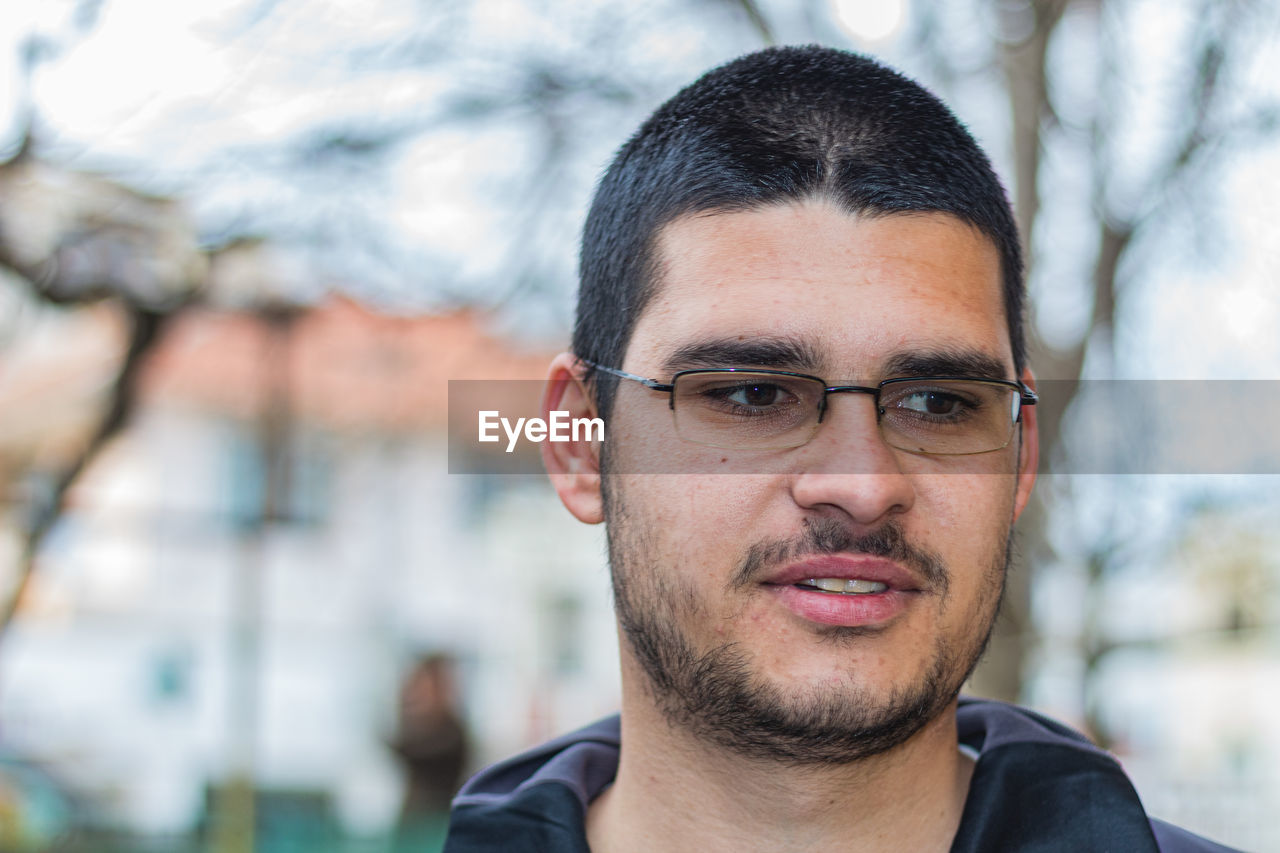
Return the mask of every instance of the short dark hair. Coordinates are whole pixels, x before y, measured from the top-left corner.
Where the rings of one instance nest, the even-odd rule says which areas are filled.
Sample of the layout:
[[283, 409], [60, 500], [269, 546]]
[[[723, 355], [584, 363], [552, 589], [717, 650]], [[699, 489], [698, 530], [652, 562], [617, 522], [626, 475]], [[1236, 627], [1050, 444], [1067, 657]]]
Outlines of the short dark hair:
[[[620, 150], [600, 182], [585, 223], [580, 261], [580, 289], [572, 346], [578, 357], [619, 368], [636, 321], [657, 290], [655, 235], [672, 220], [694, 213], [741, 211], [782, 202], [819, 198], [829, 200], [851, 214], [872, 215], [927, 211], [951, 213], [992, 239], [1001, 257], [1004, 305], [1016, 371], [1027, 361], [1023, 319], [1024, 288], [1021, 252], [1014, 218], [1004, 189], [979, 145], [943, 103], [917, 83], [865, 56], [818, 46], [769, 48], [740, 58], [712, 70], [659, 107]], [[602, 373], [595, 384], [599, 412], [607, 418], [617, 380]]]

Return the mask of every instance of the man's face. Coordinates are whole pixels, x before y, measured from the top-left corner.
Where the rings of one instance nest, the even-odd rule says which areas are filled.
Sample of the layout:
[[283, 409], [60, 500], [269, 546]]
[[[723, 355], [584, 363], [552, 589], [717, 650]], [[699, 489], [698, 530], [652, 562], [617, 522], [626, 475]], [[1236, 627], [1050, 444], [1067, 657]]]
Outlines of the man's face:
[[[982, 651], [1002, 592], [1010, 527], [1030, 492], [1033, 448], [1016, 437], [1004, 450], [964, 457], [934, 457], [893, 450], [880, 437], [872, 398], [862, 394], [831, 395], [823, 424], [807, 445], [786, 450], [739, 452], [683, 442], [675, 433], [666, 395], [623, 381], [610, 419], [605, 511], [619, 615], [632, 664], [644, 673], [645, 687], [671, 721], [744, 753], [803, 762], [844, 761], [883, 751], [906, 739], [948, 706]], [[663, 230], [659, 242], [658, 292], [636, 324], [622, 370], [667, 381], [678, 370], [717, 367], [764, 367], [815, 374], [834, 384], [872, 385], [898, 375], [968, 372], [977, 365], [1015, 379], [1002, 302], [998, 253], [982, 234], [944, 213], [854, 218], [823, 202], [681, 218]], [[876, 583], [867, 594], [821, 591], [803, 582], [808, 578]]]

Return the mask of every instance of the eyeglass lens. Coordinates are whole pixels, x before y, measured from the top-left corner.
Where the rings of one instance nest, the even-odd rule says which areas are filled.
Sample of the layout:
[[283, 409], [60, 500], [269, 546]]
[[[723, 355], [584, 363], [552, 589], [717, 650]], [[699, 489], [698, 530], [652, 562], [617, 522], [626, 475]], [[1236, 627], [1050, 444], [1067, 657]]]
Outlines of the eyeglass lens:
[[[813, 436], [823, 418], [825, 385], [813, 378], [762, 373], [709, 371], [678, 375], [672, 393], [677, 432], [687, 441], [719, 447], [745, 449], [777, 449], [801, 446]], [[1008, 445], [1017, 413], [1017, 391], [1008, 386], [974, 380], [931, 380], [891, 382], [881, 386], [879, 422], [884, 440], [893, 447], [913, 452], [955, 455], [988, 452]]]

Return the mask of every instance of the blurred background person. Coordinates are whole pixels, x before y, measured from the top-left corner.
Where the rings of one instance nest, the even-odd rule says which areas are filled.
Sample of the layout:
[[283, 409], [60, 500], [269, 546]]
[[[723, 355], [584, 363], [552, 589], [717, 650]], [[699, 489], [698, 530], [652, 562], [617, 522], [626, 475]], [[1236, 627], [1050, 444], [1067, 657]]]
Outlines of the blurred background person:
[[443, 841], [450, 801], [460, 785], [469, 759], [468, 733], [462, 716], [452, 658], [435, 652], [420, 659], [405, 678], [400, 694], [397, 732], [391, 744], [405, 771], [406, 787], [396, 834], [396, 851], [439, 849]]

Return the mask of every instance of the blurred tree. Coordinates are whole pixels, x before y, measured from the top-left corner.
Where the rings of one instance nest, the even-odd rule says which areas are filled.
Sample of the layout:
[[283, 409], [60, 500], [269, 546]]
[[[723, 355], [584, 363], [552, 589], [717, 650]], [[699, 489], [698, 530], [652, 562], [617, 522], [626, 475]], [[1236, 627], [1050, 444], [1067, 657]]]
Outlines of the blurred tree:
[[1210, 505], [1206, 507], [1193, 507], [1184, 521], [1184, 531], [1170, 559], [1179, 563], [1178, 568], [1193, 577], [1198, 600], [1206, 604], [1201, 614], [1201, 627], [1222, 640], [1239, 643], [1263, 639], [1264, 631], [1275, 624], [1279, 615], [1272, 592], [1280, 578], [1280, 537], [1257, 514], [1232, 507]]
[[[916, 24], [917, 38], [941, 76], [958, 86], [998, 72], [1009, 102], [1010, 145], [1016, 214], [1026, 247], [1032, 295], [1044, 295], [1044, 285], [1061, 288], [1072, 272], [1088, 273], [1092, 308], [1087, 328], [1071, 342], [1045, 336], [1040, 313], [1030, 332], [1031, 362], [1041, 380], [1052, 379], [1052, 390], [1037, 408], [1043, 456], [1065, 460], [1063, 419], [1083, 379], [1115, 376], [1117, 308], [1144, 280], [1135, 258], [1202, 230], [1213, 221], [1215, 191], [1226, 157], [1273, 135], [1280, 125], [1280, 106], [1256, 82], [1257, 69], [1275, 40], [1277, 21], [1275, 5], [1247, 0], [1190, 0], [1158, 6], [1129, 0], [1004, 0], [927, 4]], [[1030, 574], [1012, 574], [1005, 615], [975, 681], [980, 692], [1012, 700], [1019, 696], [1027, 656], [1037, 643], [1030, 613]], [[1109, 533], [1099, 537], [1083, 557], [1088, 577], [1085, 630], [1081, 638], [1086, 716], [1096, 737], [1108, 739], [1090, 689], [1101, 660], [1113, 647], [1095, 620], [1107, 575], [1133, 556], [1120, 546], [1128, 533], [1116, 519]], [[1053, 496], [1043, 487], [1020, 525], [1020, 546], [1033, 570], [1055, 560], [1046, 532]], [[959, 5], [988, 23], [993, 42], [984, 58], [958, 52], [947, 28]], [[1063, 257], [1082, 248], [1065, 233], [1065, 224], [1093, 232], [1083, 248], [1089, 264]], [[1173, 50], [1150, 34], [1173, 21]], [[1082, 197], [1070, 192], [1071, 185], [1085, 188]]]
[[576, 238], [598, 169], [621, 140], [617, 130], [635, 126], [649, 109], [700, 69], [771, 40], [769, 19], [754, 0], [667, 0], [645, 5], [554, 2], [534, 4], [487, 2], [385, 9], [398, 25], [351, 35], [332, 14], [300, 27], [303, 10], [313, 6], [298, 0], [277, 0], [224, 31], [223, 38], [281, 61], [273, 82], [283, 88], [316, 85], [309, 72], [321, 58], [330, 69], [327, 105], [279, 134], [245, 138], [206, 153], [199, 162], [201, 191], [216, 210], [206, 230], [221, 237], [247, 231], [307, 245], [323, 268], [361, 299], [402, 308], [465, 304], [505, 309], [522, 320], [517, 333], [562, 336], [565, 303], [573, 282]]
[[[223, 22], [222, 40], [286, 60], [281, 85], [296, 86], [320, 56], [339, 70], [329, 76], [335, 90], [364, 93], [411, 81], [414, 91], [394, 106], [364, 96], [344, 99], [306, 116], [282, 139], [245, 137], [200, 151], [183, 190], [207, 211], [199, 224], [177, 200], [138, 191], [122, 182], [51, 164], [36, 154], [38, 104], [31, 94], [36, 71], [67, 56], [92, 37], [109, 2], [81, 0], [68, 5], [60, 27], [26, 37], [21, 46], [23, 83], [18, 122], [25, 127], [17, 153], [0, 167], [0, 265], [33, 303], [73, 310], [109, 304], [127, 331], [119, 366], [105, 393], [79, 401], [83, 422], [67, 453], [37, 456], [32, 447], [1, 447], [4, 492], [20, 504], [20, 557], [10, 589], [0, 591], [0, 633], [11, 620], [32, 574], [39, 551], [62, 511], [71, 487], [102, 448], [125, 427], [135, 406], [140, 370], [171, 318], [208, 298], [255, 310], [268, 320], [280, 303], [313, 301], [328, 287], [341, 287], [369, 301], [420, 308], [434, 302], [547, 307], [574, 277], [567, 264], [592, 174], [583, 164], [598, 161], [619, 113], [636, 117], [688, 75], [647, 53], [655, 39], [683, 27], [694, 67], [746, 50], [772, 38], [766, 17], [754, 0], [718, 0], [710, 5], [677, 0], [640, 11], [600, 5], [552, 4], [536, 13], [511, 6], [503, 12], [525, 14], [529, 27], [494, 27], [484, 6], [415, 7], [409, 28], [352, 34], [332, 9], [317, 18], [298, 0], [254, 4]], [[463, 171], [469, 200], [427, 182], [426, 217], [446, 231], [460, 210], [476, 209], [475, 194], [507, 234], [501, 246], [481, 254], [478, 271], [451, 254], [447, 235], [417, 242], [396, 209], [399, 177], [418, 168], [440, 178], [437, 161], [458, 141], [477, 150]], [[269, 250], [260, 235], [308, 255], [310, 273], [283, 283], [265, 268]], [[707, 57], [696, 25], [737, 32]], [[7, 337], [11, 348], [24, 330], [16, 322]], [[254, 249], [246, 274], [245, 247]], [[184, 125], [184, 137], [201, 137]]]
[[[10, 272], [9, 283], [26, 285], [28, 298], [49, 305], [76, 309], [108, 302], [122, 317], [127, 332], [122, 357], [109, 389], [100, 398], [79, 401], [100, 412], [82, 416], [82, 434], [69, 442], [65, 453], [40, 454], [38, 444], [62, 424], [46, 423], [18, 435], [19, 443], [0, 445], [6, 481], [0, 487], [7, 496], [23, 481], [19, 560], [11, 585], [0, 598], [0, 632], [9, 624], [31, 576], [38, 552], [64, 507], [70, 488], [97, 453], [124, 428], [136, 401], [138, 376], [146, 353], [154, 346], [167, 320], [198, 296], [206, 271], [206, 259], [175, 201], [140, 194], [111, 181], [54, 167], [37, 160], [28, 139], [16, 157], [0, 165], [0, 267]], [[18, 320], [8, 336], [11, 349], [23, 333]], [[6, 416], [15, 422], [21, 414], [37, 417], [42, 413], [9, 411]]]

